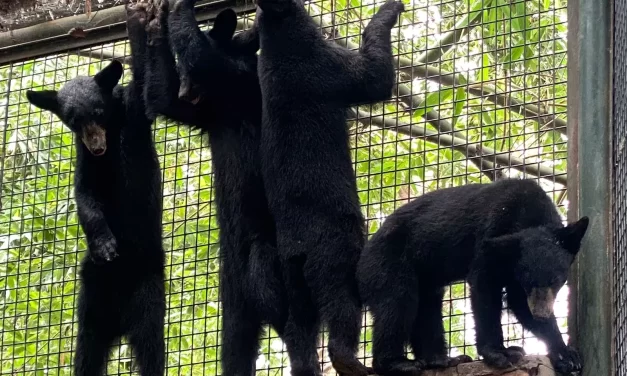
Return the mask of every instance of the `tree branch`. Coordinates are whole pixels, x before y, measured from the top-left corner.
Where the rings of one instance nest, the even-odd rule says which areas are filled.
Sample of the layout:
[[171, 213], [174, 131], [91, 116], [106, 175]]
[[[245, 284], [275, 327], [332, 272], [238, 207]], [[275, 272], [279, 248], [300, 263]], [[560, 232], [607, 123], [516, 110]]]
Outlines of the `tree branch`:
[[565, 120], [541, 110], [536, 105], [526, 104], [522, 101], [510, 95], [498, 92], [495, 86], [485, 83], [480, 83], [467, 80], [455, 73], [442, 70], [438, 68], [425, 65], [413, 65], [410, 59], [399, 57], [396, 60], [399, 65], [400, 71], [414, 78], [423, 78], [447, 86], [454, 88], [462, 88], [471, 94], [478, 97], [483, 98], [501, 107], [517, 113], [526, 119], [533, 120], [539, 123], [544, 127], [548, 129], [552, 129], [566, 135], [566, 130], [567, 124]]
[[519, 158], [513, 156], [508, 152], [498, 152], [490, 148], [477, 144], [472, 144], [463, 139], [458, 138], [448, 134], [443, 134], [427, 129], [423, 125], [401, 123], [396, 119], [383, 115], [371, 115], [363, 111], [351, 109], [354, 118], [349, 120], [355, 120], [368, 126], [376, 126], [383, 129], [389, 129], [414, 138], [419, 138], [443, 146], [452, 147], [453, 149], [474, 157], [491, 158], [497, 163], [505, 167], [517, 170], [524, 173], [547, 179], [552, 180], [566, 187], [567, 185], [567, 178], [566, 174], [556, 175], [554, 170], [548, 167], [544, 166], [539, 162], [529, 163]]
[[112, 51], [108, 50], [103, 50], [95, 51], [87, 49], [83, 50], [79, 50], [75, 55], [92, 58], [96, 58], [102, 60], [109, 60], [116, 59], [122, 63], [130, 66], [132, 64], [132, 60], [131, 56], [116, 56]]
[[[427, 51], [419, 57], [418, 63], [430, 63], [438, 60], [447, 52], [471, 29], [481, 20], [482, 12], [478, 11], [470, 15], [466, 26], [454, 29], [443, 36], [438, 42], [436, 47]], [[425, 98], [412, 92], [411, 88], [403, 84], [397, 84], [397, 97], [412, 110], [426, 107]], [[459, 133], [454, 131], [454, 125], [441, 117], [438, 111], [432, 110], [425, 113], [422, 117], [442, 133], [451, 133], [454, 137]], [[494, 164], [480, 157], [478, 159], [470, 157], [462, 151], [467, 158], [482, 172], [492, 181], [497, 180], [497, 172]]]
[[[412, 93], [410, 88], [402, 84], [397, 84], [397, 96], [401, 102], [405, 103], [412, 111], [425, 106], [424, 99], [418, 95]], [[453, 125], [445, 119], [442, 119], [439, 112], [432, 110], [427, 112], [423, 116], [423, 118], [436, 128], [442, 134], [450, 134], [454, 136], [458, 133], [454, 131]], [[472, 163], [489, 179], [492, 181], [496, 180], [495, 167], [492, 163], [480, 157], [478, 158], [471, 158], [465, 150], [460, 150], [468, 159]]]
[[483, 12], [479, 11], [471, 15], [466, 26], [454, 29], [448, 32], [440, 39], [435, 47], [427, 50], [418, 58], [418, 62], [421, 63], [431, 64], [437, 61], [456, 44], [463, 36], [468, 34], [468, 32], [481, 22]]

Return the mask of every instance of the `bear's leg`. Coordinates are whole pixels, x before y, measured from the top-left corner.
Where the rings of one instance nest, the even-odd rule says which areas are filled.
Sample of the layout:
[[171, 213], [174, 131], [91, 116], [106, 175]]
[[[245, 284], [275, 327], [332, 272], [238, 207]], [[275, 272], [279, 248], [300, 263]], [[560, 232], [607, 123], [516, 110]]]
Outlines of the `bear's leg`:
[[142, 88], [145, 76], [146, 59], [147, 53], [147, 36], [145, 28], [149, 17], [147, 10], [149, 6], [148, 3], [129, 3], [126, 5], [127, 19], [127, 27], [133, 62], [132, 67], [133, 79], [137, 86]]
[[162, 276], [153, 276], [146, 281], [142, 282], [132, 298], [127, 311], [128, 338], [136, 356], [142, 376], [160, 376], [164, 375], [165, 364], [164, 322], [166, 307], [165, 301], [164, 282]]
[[149, 15], [149, 20], [146, 27], [147, 39], [148, 42], [144, 84], [144, 99], [147, 113], [150, 119], [154, 119], [158, 113], [165, 112], [175, 103], [180, 85], [175, 59], [169, 44], [168, 24], [169, 4], [167, 0], [151, 0], [153, 6]]
[[242, 295], [240, 299], [233, 299], [233, 295], [229, 304], [224, 299], [222, 320], [223, 322], [221, 335], [222, 341], [221, 360], [223, 376], [251, 376], [255, 374], [256, 364], [256, 360], [258, 356], [259, 338], [262, 327], [261, 321], [256, 317], [252, 307]]
[[341, 375], [359, 375], [364, 376], [368, 374], [368, 370], [362, 363], [357, 360], [356, 355], [361, 327], [361, 306], [356, 292], [358, 288], [351, 286], [338, 286], [339, 288], [333, 292], [329, 291], [329, 293], [334, 293], [336, 297], [329, 297], [327, 304], [323, 305], [322, 314], [329, 330], [329, 335], [328, 352], [334, 368]]
[[178, 98], [195, 104], [200, 100], [200, 93], [198, 84], [201, 84], [199, 75], [205, 77], [207, 72], [211, 72], [212, 69], [217, 70], [216, 63], [214, 48], [200, 30], [196, 21], [194, 7], [195, 0], [177, 0], [168, 18], [170, 44], [173, 50], [179, 58], [178, 71], [179, 69], [180, 86]]
[[266, 322], [270, 323], [281, 334], [286, 321], [288, 311], [286, 299], [286, 292], [282, 277], [280, 264], [276, 247], [261, 241], [251, 243], [247, 276], [247, 285], [246, 289], [255, 301], [255, 305], [256, 309]]
[[444, 294], [444, 288], [425, 288], [420, 290], [418, 311], [413, 326], [410, 340], [411, 340], [412, 349], [416, 360], [421, 362], [428, 368], [439, 368], [452, 367], [464, 362], [469, 362], [473, 359], [465, 355], [452, 358], [447, 355], [447, 351], [442, 320], [442, 302]]
[[507, 286], [507, 299], [508, 307], [514, 314], [523, 327], [528, 330], [546, 344], [548, 349], [550, 359], [556, 371], [562, 374], [568, 374], [582, 370], [582, 361], [577, 351], [573, 348], [565, 344], [554, 315], [547, 319], [538, 320], [533, 317], [527, 303], [527, 297], [521, 286]]
[[74, 374], [77, 376], [94, 376], [103, 375], [110, 348], [117, 335], [117, 333], [109, 327], [119, 325], [119, 318], [112, 312], [107, 312], [107, 304], [99, 304], [100, 297], [88, 297], [88, 290], [83, 287], [80, 292], [78, 306], [78, 325], [79, 325], [74, 365]]
[[[361, 329], [361, 307], [355, 274], [355, 269], [348, 267], [346, 262], [337, 263], [329, 260], [333, 257], [337, 258], [337, 254], [344, 252], [348, 254], [359, 254], [359, 251], [345, 250], [331, 244], [318, 244], [325, 249], [315, 249], [312, 254], [319, 256], [310, 258], [305, 266], [306, 279], [311, 287], [313, 300], [320, 313], [321, 320], [326, 324], [329, 330], [329, 340], [328, 349], [333, 367], [340, 375], [357, 375], [364, 376], [368, 374], [368, 370], [355, 356], [359, 342], [359, 333]], [[328, 254], [329, 249], [335, 251]]]
[[[342, 249], [333, 244], [319, 244], [320, 248], [313, 250], [312, 254], [318, 256], [308, 259], [305, 268], [305, 276], [311, 287], [313, 300], [318, 308], [322, 321], [327, 325], [329, 332], [328, 352], [334, 368], [340, 375], [366, 376], [369, 370], [356, 358], [361, 325], [361, 307], [355, 273], [355, 269], [348, 267], [346, 262], [338, 263], [329, 259], [343, 252], [347, 254], [359, 254], [359, 250]], [[329, 249], [335, 252], [329, 253]]]
[[468, 281], [471, 287], [471, 302], [476, 328], [477, 348], [478, 352], [483, 358], [484, 362], [490, 366], [503, 369], [511, 367], [520, 361], [525, 355], [521, 348], [517, 347], [505, 348], [503, 344], [503, 336], [501, 326], [502, 298], [502, 289], [500, 285], [494, 284], [488, 276], [484, 277], [480, 276]]
[[317, 376], [321, 374], [317, 352], [317, 343], [319, 328], [318, 311], [313, 303], [310, 290], [303, 273], [306, 258], [303, 254], [283, 259], [281, 265], [287, 293], [288, 307], [288, 315], [282, 338], [287, 348], [293, 376]]
[[83, 328], [79, 328], [79, 333], [77, 337], [77, 347], [75, 357], [75, 375], [79, 376], [102, 375], [104, 371], [110, 348], [114, 339], [106, 333], [96, 329], [90, 325], [86, 325], [82, 323]]
[[370, 303], [370, 309], [374, 318], [373, 335], [373, 367], [376, 374], [396, 376], [405, 376], [420, 375], [423, 364], [408, 359], [405, 355], [405, 346], [415, 315], [418, 303], [415, 295], [407, 293], [406, 289], [399, 289], [395, 291], [391, 291], [384, 298], [374, 299]]

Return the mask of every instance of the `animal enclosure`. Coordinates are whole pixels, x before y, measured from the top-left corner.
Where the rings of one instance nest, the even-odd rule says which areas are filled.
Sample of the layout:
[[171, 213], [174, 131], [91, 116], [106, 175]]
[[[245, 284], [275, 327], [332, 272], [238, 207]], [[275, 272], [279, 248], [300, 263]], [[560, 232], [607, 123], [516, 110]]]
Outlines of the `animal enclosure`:
[[[376, 231], [387, 216], [410, 199], [436, 189], [512, 177], [536, 178], [565, 216], [568, 207], [567, 192], [566, 53], [567, 13], [566, 0], [405, 0], [406, 10], [392, 34], [398, 82], [392, 101], [352, 109], [350, 145], [359, 193], [369, 235]], [[106, 42], [70, 49], [62, 43], [49, 46], [45, 57], [36, 53], [0, 66], [0, 122], [2, 129], [0, 172], [2, 183], [0, 222], [0, 375], [70, 375], [77, 326], [75, 313], [78, 263], [87, 245], [78, 223], [72, 185], [75, 154], [71, 132], [54, 116], [30, 106], [25, 96], [26, 90], [57, 89], [77, 75], [93, 75], [113, 57], [125, 63], [124, 83], [130, 81], [130, 51], [128, 42], [113, 33]], [[168, 375], [221, 375], [219, 363], [221, 310], [218, 289], [218, 228], [213, 200], [211, 151], [203, 138], [186, 127], [160, 118], [152, 128], [163, 174], [164, 244], [167, 253], [166, 282], [167, 300], [166, 335]], [[382, 2], [359, 0], [316, 0], [306, 3], [309, 11], [328, 38], [350, 48], [359, 47], [361, 32]], [[467, 354], [476, 359], [474, 328], [466, 285], [461, 283], [448, 287], [444, 304], [444, 324], [451, 355]], [[283, 344], [273, 331], [264, 333], [257, 368], [259, 375], [289, 374], [289, 362]], [[504, 312], [502, 323], [508, 345], [522, 345], [528, 353], [545, 353], [547, 349]], [[113, 349], [107, 373], [117, 375], [136, 374], [129, 347], [124, 341]], [[364, 311], [359, 359], [371, 364], [371, 317]], [[555, 308], [562, 333], [567, 334], [568, 285], [560, 291]], [[254, 4], [239, 5], [242, 28], [252, 24]], [[335, 374], [325, 350], [323, 334], [319, 348], [324, 374]]]

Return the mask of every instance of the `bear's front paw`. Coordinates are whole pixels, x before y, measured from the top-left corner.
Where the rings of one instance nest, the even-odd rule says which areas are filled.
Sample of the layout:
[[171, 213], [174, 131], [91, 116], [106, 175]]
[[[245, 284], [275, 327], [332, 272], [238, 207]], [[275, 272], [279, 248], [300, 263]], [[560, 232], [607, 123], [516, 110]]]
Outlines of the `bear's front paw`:
[[163, 32], [167, 21], [169, 4], [168, 0], [150, 0], [150, 6], [148, 7], [147, 16], [148, 19], [146, 27], [146, 31], [148, 35], [148, 44], [153, 45], [156, 40], [167, 37]]
[[405, 8], [404, 4], [402, 2], [394, 0], [387, 0], [385, 4], [380, 7], [378, 12], [374, 15], [373, 22], [376, 18], [386, 26], [390, 28], [395, 26], [401, 13], [404, 12]]
[[549, 357], [555, 370], [556, 371], [561, 374], [566, 375], [578, 374], [582, 369], [583, 367], [581, 358], [579, 354], [575, 349], [570, 346], [567, 346], [561, 350], [554, 352], [550, 353]]
[[525, 354], [524, 350], [520, 347], [516, 346], [514, 346], [507, 348], [496, 349], [491, 349], [483, 350], [481, 354], [485, 363], [490, 366], [496, 368], [501, 369], [505, 369], [513, 367], [514, 365], [518, 363], [524, 358]]
[[118, 256], [116, 251], [117, 247], [117, 243], [114, 237], [111, 234], [111, 236], [98, 239], [93, 243], [93, 248], [90, 254], [93, 261], [98, 264], [111, 261]]
[[129, 3], [126, 5], [127, 19], [128, 26], [131, 28], [134, 27], [145, 27], [147, 20], [147, 12], [148, 4], [146, 3], [136, 2], [138, 3]]

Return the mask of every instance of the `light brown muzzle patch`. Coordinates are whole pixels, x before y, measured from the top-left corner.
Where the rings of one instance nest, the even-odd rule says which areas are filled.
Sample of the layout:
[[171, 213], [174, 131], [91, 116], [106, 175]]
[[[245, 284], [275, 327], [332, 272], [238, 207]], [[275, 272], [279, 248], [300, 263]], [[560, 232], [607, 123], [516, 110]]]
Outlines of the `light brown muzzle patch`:
[[106, 130], [102, 127], [93, 123], [84, 127], [82, 131], [81, 138], [83, 143], [94, 156], [101, 156], [105, 154], [107, 146], [106, 141]]
[[533, 288], [527, 298], [528, 305], [532, 314], [534, 318], [541, 319], [546, 319], [550, 318], [553, 313], [553, 308], [555, 300], [555, 294], [551, 288]]

